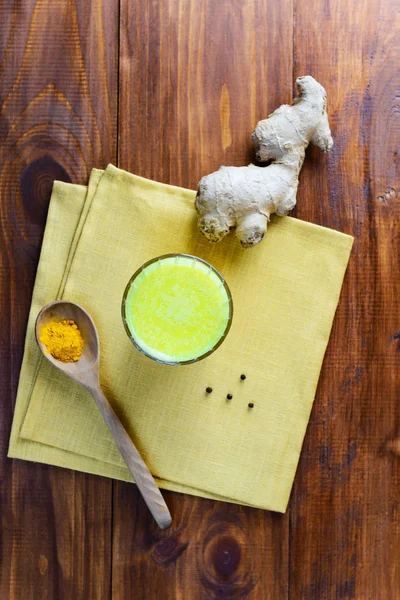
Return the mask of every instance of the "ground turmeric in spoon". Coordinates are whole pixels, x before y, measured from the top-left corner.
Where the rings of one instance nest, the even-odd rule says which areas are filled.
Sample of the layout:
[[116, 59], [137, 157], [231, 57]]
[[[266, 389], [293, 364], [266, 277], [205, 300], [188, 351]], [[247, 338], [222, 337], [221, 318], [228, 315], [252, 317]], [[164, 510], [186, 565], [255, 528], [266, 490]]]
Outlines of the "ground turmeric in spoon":
[[80, 358], [83, 350], [84, 342], [82, 336], [78, 327], [74, 320], [65, 320], [58, 321], [51, 321], [46, 324], [41, 331], [40, 341], [45, 345], [48, 352], [56, 359], [66, 363], [77, 362]]

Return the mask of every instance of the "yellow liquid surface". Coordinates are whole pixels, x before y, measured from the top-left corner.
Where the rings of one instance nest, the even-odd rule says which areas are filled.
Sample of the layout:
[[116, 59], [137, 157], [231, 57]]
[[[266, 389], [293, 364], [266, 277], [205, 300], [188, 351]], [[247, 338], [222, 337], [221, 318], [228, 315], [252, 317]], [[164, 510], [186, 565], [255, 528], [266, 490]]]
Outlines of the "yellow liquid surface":
[[224, 334], [229, 320], [230, 310], [230, 302], [225, 287], [215, 272], [203, 263], [188, 257], [167, 257], [147, 266], [133, 281], [127, 295], [125, 308], [126, 320], [132, 336], [140, 347], [154, 358], [171, 362], [180, 362], [197, 358], [212, 349]]

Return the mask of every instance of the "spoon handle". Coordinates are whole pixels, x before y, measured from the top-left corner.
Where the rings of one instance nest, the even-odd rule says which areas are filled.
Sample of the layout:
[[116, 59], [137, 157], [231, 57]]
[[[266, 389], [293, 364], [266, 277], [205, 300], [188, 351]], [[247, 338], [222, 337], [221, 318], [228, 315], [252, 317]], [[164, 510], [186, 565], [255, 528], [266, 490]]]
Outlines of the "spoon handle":
[[150, 472], [131, 439], [110, 405], [107, 399], [99, 386], [99, 387], [89, 389], [122, 455], [131, 474], [158, 526], [162, 529], [169, 527], [172, 521], [171, 515], [164, 499]]

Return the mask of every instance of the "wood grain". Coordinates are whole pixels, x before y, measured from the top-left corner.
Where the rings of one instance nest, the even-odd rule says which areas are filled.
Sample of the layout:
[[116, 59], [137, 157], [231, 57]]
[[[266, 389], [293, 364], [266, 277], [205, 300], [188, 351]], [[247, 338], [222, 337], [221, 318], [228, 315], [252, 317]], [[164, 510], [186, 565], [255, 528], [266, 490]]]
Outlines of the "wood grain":
[[297, 475], [290, 510], [290, 546], [291, 598], [318, 599], [392, 600], [400, 595], [400, 522], [399, 501], [400, 461], [386, 450], [387, 441], [399, 433], [399, 356], [395, 336], [399, 329], [399, 306], [400, 206], [398, 193], [399, 177], [397, 147], [400, 132], [399, 93], [399, 3], [362, 1], [354, 3], [311, 1], [307, 7], [295, 0], [294, 65], [296, 74], [311, 73], [327, 88], [328, 108], [335, 146], [331, 154], [321, 159], [316, 151], [309, 154], [302, 172], [298, 198], [298, 217], [354, 234], [355, 242]]
[[292, 0], [278, 2], [260, 1], [204, 0], [167, 0], [161, 3], [138, 0], [121, 0], [119, 166], [142, 176], [177, 185], [196, 188], [200, 177], [224, 164], [245, 164], [253, 158], [250, 135], [257, 121], [283, 102], [292, 101]]
[[2, 309], [1, 336], [0, 412], [0, 478], [1, 484], [0, 597], [6, 599], [107, 598], [110, 590], [111, 502], [111, 482], [83, 474], [7, 459], [6, 455], [30, 301], [53, 179], [85, 183], [92, 166], [102, 166], [115, 159], [116, 150], [118, 19], [112, 3], [98, 0], [87, 4], [70, 0], [25, 0], [21, 2], [4, 1], [0, 9], [0, 100], [0, 140], [1, 238], [0, 302]]
[[[223, 164], [242, 164], [251, 161], [250, 134], [256, 122], [283, 101], [290, 101], [292, 90], [292, 1], [275, 2], [197, 1], [168, 0], [164, 3], [123, 0], [121, 4], [119, 144], [119, 166], [146, 177], [173, 184], [195, 188], [201, 176]], [[158, 532], [152, 524], [142, 504], [132, 497], [130, 486], [117, 482], [114, 487], [113, 598], [157, 598], [161, 592], [166, 600], [188, 599], [237, 598], [282, 600], [287, 597], [288, 577], [288, 517], [266, 512], [171, 493], [165, 495], [174, 522], [167, 532]]]
[[[399, 253], [400, 207], [398, 155], [399, 115], [399, 0], [310, 0], [306, 5], [298, 0], [113, 0], [25, 0], [0, 2], [0, 302], [3, 309], [0, 352], [0, 492], [1, 514], [0, 549], [0, 598], [15, 600], [28, 599], [201, 600], [245, 598], [251, 600], [396, 600], [400, 587], [400, 525], [399, 496], [400, 471], [399, 370]], [[5, 459], [22, 354], [26, 321], [53, 179], [86, 183], [91, 167], [104, 167], [108, 161], [148, 178], [195, 188], [200, 177], [223, 164], [247, 164], [252, 158], [249, 134], [258, 120], [292, 97], [295, 76], [310, 73], [328, 89], [328, 111], [336, 146], [327, 157], [310, 147], [300, 178], [296, 216], [355, 235], [355, 242], [287, 515], [282, 515], [165, 492], [174, 521], [170, 530], [158, 531], [135, 487], [60, 469]]]

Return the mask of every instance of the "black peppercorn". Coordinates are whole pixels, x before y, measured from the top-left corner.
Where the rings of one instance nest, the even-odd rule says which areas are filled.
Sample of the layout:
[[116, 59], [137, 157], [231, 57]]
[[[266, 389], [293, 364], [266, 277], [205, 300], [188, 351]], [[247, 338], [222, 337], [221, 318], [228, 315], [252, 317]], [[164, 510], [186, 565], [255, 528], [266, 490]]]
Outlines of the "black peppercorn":
[[254, 403], [250, 402], [248, 405], [249, 408], [253, 408], [254, 407]]
[[227, 399], [230, 400], [233, 398], [232, 394], [228, 393], [227, 395]]
[[246, 379], [246, 375], [245, 374], [241, 374], [240, 378], [241, 380], [245, 380]]
[[206, 390], [206, 391], [208, 394], [212, 393], [213, 389], [211, 387], [207, 387]]

